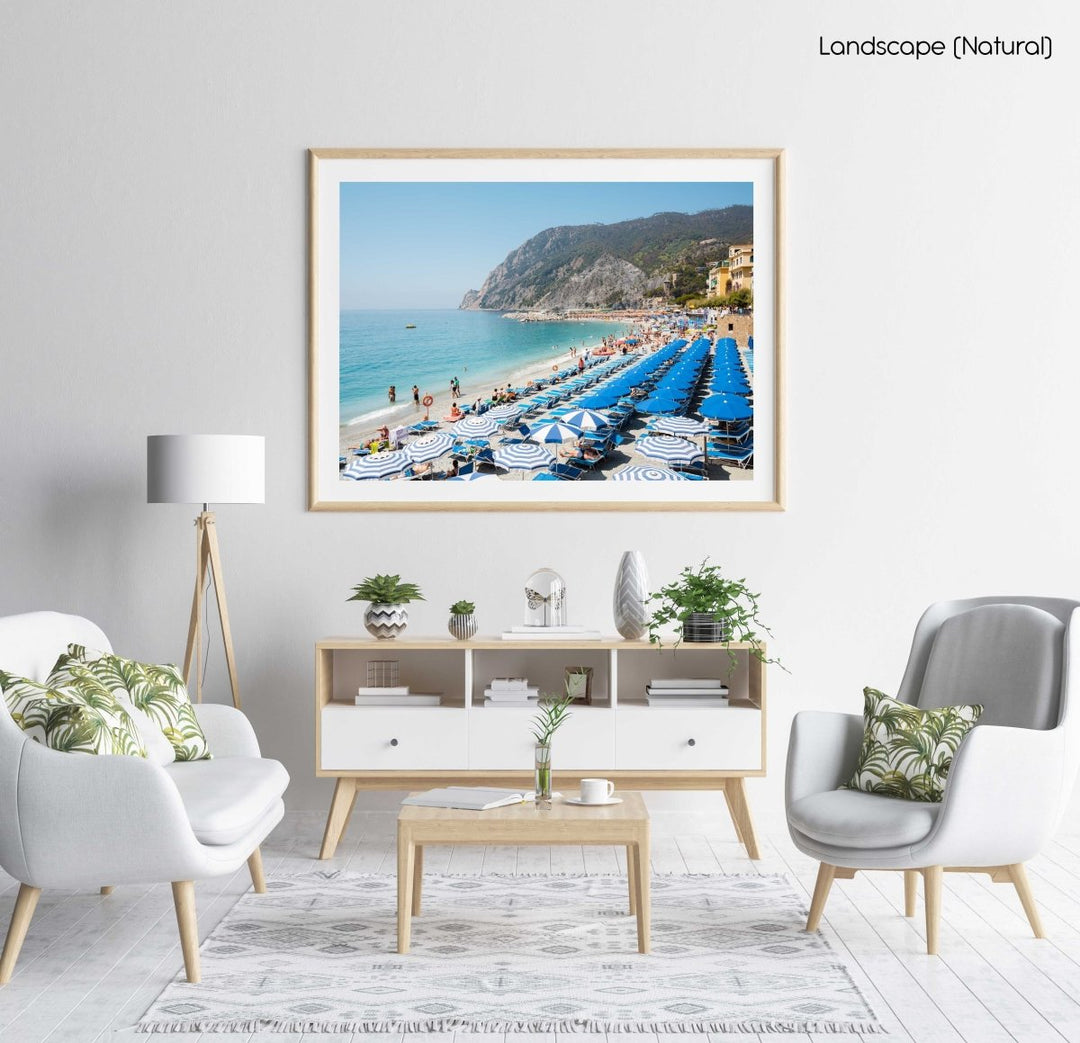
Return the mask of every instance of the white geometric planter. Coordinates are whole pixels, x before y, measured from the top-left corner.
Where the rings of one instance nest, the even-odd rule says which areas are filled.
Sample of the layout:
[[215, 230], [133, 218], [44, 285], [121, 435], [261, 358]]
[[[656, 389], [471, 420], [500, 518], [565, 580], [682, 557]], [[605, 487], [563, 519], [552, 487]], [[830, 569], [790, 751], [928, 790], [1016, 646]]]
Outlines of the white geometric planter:
[[397, 637], [406, 629], [408, 622], [408, 612], [405, 604], [371, 603], [365, 612], [364, 621], [367, 630], [375, 637], [379, 639], [392, 639]]
[[647, 571], [642, 553], [635, 551], [626, 551], [622, 556], [616, 577], [613, 598], [613, 612], [616, 629], [622, 637], [628, 640], [638, 640], [646, 633], [648, 614], [645, 603], [649, 595]]

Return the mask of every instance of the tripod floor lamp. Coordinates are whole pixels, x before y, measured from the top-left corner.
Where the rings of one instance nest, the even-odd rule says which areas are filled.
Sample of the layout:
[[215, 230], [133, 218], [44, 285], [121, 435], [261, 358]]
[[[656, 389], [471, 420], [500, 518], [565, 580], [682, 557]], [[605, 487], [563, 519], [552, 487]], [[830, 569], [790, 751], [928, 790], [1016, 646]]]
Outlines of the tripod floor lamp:
[[202, 649], [203, 595], [208, 577], [214, 586], [234, 707], [241, 706], [214, 513], [209, 508], [210, 503], [265, 503], [265, 439], [261, 436], [233, 435], [150, 435], [147, 440], [147, 502], [152, 503], [202, 503], [202, 510], [196, 519], [197, 549], [195, 585], [183, 670], [184, 681], [190, 686], [191, 668], [194, 660], [197, 701], [202, 699]]

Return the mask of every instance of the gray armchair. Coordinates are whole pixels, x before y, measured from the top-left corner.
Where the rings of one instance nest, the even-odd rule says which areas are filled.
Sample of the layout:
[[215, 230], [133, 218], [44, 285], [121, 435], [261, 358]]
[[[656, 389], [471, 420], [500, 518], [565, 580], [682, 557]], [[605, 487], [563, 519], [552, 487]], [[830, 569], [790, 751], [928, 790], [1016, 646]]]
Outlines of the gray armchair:
[[914, 916], [918, 876], [924, 880], [927, 952], [937, 953], [943, 871], [987, 872], [995, 881], [1013, 883], [1036, 937], [1045, 937], [1023, 865], [1051, 838], [1076, 780], [1080, 717], [1070, 698], [1071, 665], [1080, 662], [1080, 602], [1049, 598], [999, 597], [940, 602], [927, 609], [917, 626], [908, 665], [896, 698], [924, 709], [976, 702], [986, 707], [980, 720], [959, 746], [940, 805], [842, 789], [854, 771], [863, 735], [862, 715], [816, 712], [798, 713], [793, 721], [787, 766], [786, 807], [790, 836], [798, 849], [821, 862], [806, 929], [816, 931], [834, 878], [850, 878], [859, 870], [904, 870], [906, 916]]

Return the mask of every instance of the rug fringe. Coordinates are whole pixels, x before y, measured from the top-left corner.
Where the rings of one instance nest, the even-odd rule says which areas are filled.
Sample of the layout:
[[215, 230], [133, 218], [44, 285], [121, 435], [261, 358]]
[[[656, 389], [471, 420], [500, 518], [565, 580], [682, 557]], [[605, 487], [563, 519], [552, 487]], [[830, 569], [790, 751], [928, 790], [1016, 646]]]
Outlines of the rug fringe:
[[154, 1022], [136, 1025], [135, 1030], [141, 1033], [231, 1033], [285, 1032], [315, 1034], [328, 1033], [423, 1033], [458, 1031], [484, 1033], [534, 1032], [579, 1033], [738, 1033], [881, 1034], [886, 1031], [879, 1023], [867, 1021], [846, 1022], [777, 1020], [678, 1022], [649, 1021], [625, 1022], [603, 1020], [565, 1021], [538, 1019], [515, 1021], [474, 1021], [462, 1019], [429, 1019], [413, 1021], [379, 1021], [363, 1020], [324, 1022], [295, 1019], [239, 1019], [228, 1021]]

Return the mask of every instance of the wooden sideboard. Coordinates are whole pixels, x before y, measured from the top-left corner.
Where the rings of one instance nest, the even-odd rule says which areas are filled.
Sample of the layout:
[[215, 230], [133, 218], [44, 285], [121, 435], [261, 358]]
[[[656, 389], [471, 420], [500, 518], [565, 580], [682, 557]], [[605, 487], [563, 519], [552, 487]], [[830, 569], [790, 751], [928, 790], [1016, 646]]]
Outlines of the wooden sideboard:
[[[766, 670], [747, 644], [681, 643], [677, 648], [623, 640], [582, 641], [403, 639], [388, 641], [343, 637], [316, 642], [316, 775], [337, 779], [319, 858], [331, 858], [343, 834], [359, 789], [413, 790], [453, 784], [532, 787], [533, 745], [529, 724], [535, 709], [486, 706], [482, 694], [493, 677], [525, 676], [544, 693], [561, 694], [566, 667], [592, 667], [592, 705], [577, 704], [553, 743], [553, 772], [557, 788], [574, 788], [582, 777], [604, 776], [623, 789], [722, 791], [737, 834], [752, 859], [760, 858], [743, 779], [766, 775]], [[727, 707], [649, 707], [644, 687], [651, 678], [724, 676], [731, 691]], [[415, 692], [441, 692], [443, 704], [431, 707], [355, 706], [353, 696], [365, 684], [368, 661], [398, 660], [401, 682]]]

